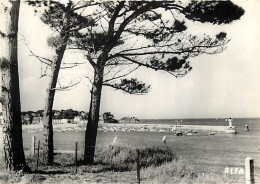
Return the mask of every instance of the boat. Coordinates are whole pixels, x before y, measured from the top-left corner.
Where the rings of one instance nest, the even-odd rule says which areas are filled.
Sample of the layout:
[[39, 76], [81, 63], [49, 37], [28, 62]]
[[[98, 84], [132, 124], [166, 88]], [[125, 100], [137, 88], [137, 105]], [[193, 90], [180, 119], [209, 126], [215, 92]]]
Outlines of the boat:
[[177, 136], [182, 136], [183, 135], [182, 132], [179, 131], [174, 134]]
[[247, 125], [245, 125], [245, 131], [249, 131], [249, 126]]
[[187, 131], [186, 135], [193, 135], [193, 131], [192, 130], [188, 130], [190, 131]]

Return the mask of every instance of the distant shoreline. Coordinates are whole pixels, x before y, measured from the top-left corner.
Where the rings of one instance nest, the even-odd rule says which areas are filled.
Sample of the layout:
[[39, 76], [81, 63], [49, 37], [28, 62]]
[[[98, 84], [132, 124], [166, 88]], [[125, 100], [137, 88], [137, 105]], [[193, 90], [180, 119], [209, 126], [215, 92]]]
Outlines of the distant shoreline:
[[[225, 132], [230, 127], [226, 126], [221, 126], [201, 125], [183, 125], [163, 124], [146, 124], [142, 123], [130, 124], [117, 124], [99, 122], [99, 128], [97, 128], [101, 131], [140, 131], [161, 132], [169, 132], [184, 131], [188, 131], [192, 130], [197, 131], [208, 131]], [[79, 129], [83, 131], [85, 130], [86, 124], [53, 124], [53, 129], [61, 129], [66, 130], [67, 128], [74, 129]], [[23, 129], [43, 129], [43, 125], [41, 124], [34, 124], [30, 125], [23, 125]]]

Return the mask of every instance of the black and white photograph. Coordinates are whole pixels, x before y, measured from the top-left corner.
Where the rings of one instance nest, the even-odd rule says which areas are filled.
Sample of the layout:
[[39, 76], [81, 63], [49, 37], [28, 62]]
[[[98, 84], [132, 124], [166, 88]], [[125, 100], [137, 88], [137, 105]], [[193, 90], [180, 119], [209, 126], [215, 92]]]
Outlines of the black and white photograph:
[[260, 184], [260, 18], [260, 0], [168, 0], [164, 1], [150, 0], [125, 0], [0, 0], [0, 142], [0, 184], [115, 184]]

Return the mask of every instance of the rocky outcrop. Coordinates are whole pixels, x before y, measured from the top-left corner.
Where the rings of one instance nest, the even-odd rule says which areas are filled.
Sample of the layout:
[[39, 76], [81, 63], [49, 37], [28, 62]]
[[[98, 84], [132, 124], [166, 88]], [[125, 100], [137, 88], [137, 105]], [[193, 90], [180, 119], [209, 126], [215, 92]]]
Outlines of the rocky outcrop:
[[120, 120], [118, 121], [121, 123], [140, 123], [141, 122], [138, 118], [134, 117], [124, 117]]

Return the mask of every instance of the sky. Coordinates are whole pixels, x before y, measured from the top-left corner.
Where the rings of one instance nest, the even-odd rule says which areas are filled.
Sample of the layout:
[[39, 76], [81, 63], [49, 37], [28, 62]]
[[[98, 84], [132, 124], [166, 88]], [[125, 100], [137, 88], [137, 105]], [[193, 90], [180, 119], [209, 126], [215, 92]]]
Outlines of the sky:
[[[260, 19], [260, 2], [256, 0], [240, 0], [234, 2], [244, 8], [245, 12], [244, 16], [239, 20], [228, 25], [216, 26], [218, 25], [195, 23], [188, 23], [193, 33], [204, 34], [202, 33], [214, 34], [224, 30], [231, 39], [225, 51], [219, 54], [211, 55], [203, 55], [190, 59], [193, 69], [189, 74], [184, 77], [177, 79], [167, 73], [159, 71], [155, 71], [143, 68], [134, 73], [133, 76], [146, 83], [151, 85], [151, 91], [145, 95], [131, 95], [105, 87], [103, 87], [100, 114], [107, 112], [114, 114], [115, 118], [119, 119], [125, 116], [133, 116], [143, 119], [201, 118], [254, 117], [260, 117], [260, 88], [259, 84], [260, 74]], [[23, 4], [20, 10], [19, 35], [19, 65], [20, 83], [21, 103], [22, 111], [43, 109], [48, 81], [47, 77], [41, 78], [41, 74], [44, 67], [38, 60], [31, 56], [29, 49], [41, 56], [50, 58], [53, 52], [47, 45], [47, 38], [53, 33], [48, 26], [42, 23], [32, 9]], [[86, 78], [82, 77], [83, 73], [87, 73], [91, 76], [91, 68], [86, 64], [76, 68], [67, 70], [62, 70], [59, 78], [62, 85], [75, 82], [80, 82], [76, 87], [68, 91], [58, 91], [55, 96], [54, 109], [70, 109], [88, 111], [89, 107], [91, 86]], [[85, 62], [79, 54], [72, 52], [65, 53], [65, 61], [68, 62], [72, 61]]]

